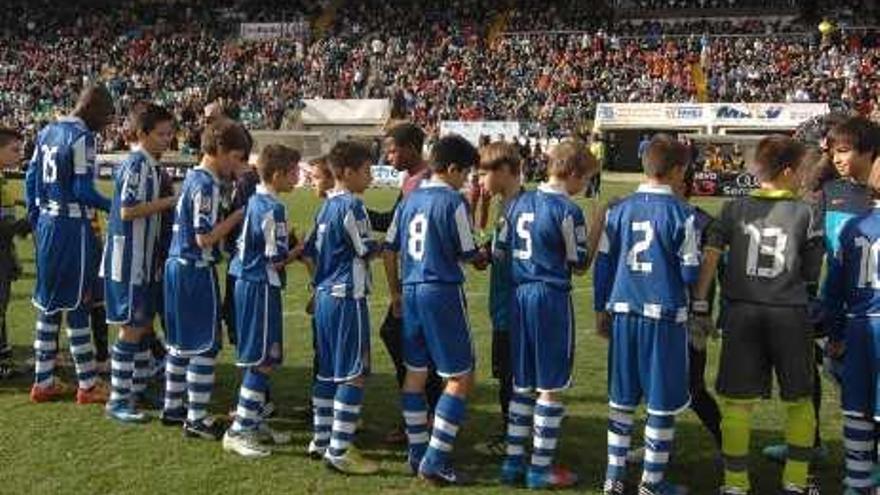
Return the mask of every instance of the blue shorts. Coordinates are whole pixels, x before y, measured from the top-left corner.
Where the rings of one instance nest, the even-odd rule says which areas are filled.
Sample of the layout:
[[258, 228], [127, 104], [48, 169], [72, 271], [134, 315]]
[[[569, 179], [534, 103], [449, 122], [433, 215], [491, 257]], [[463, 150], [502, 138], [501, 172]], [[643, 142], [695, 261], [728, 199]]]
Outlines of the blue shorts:
[[34, 305], [43, 312], [49, 314], [76, 309], [91, 303], [91, 293], [97, 283], [97, 242], [89, 221], [81, 219], [40, 215], [34, 235], [36, 247], [36, 280], [33, 298]]
[[530, 283], [516, 287], [513, 308], [513, 319], [516, 323], [512, 326], [510, 334], [511, 363], [514, 388], [521, 391], [535, 390], [548, 392], [563, 390], [570, 386], [573, 365], [574, 349], [574, 315], [569, 291], [554, 288], [542, 283]]
[[103, 286], [105, 297], [107, 320], [107, 324], [122, 325], [137, 328], [149, 328], [153, 325], [157, 310], [158, 291], [162, 290], [158, 283], [144, 285], [115, 282], [105, 278]]
[[244, 367], [251, 366], [279, 366], [283, 360], [283, 322], [281, 289], [265, 283], [260, 283], [237, 279], [235, 283], [234, 294], [236, 332], [237, 364]]
[[407, 285], [403, 286], [403, 347], [404, 363], [408, 369], [415, 371], [427, 371], [430, 363], [433, 363], [439, 375], [444, 378], [463, 375], [472, 371], [474, 366], [474, 355], [467, 315], [466, 302], [461, 286], [456, 284], [425, 284]]
[[367, 300], [344, 297], [335, 297], [324, 291], [318, 291], [315, 295], [315, 309], [314, 316], [317, 365], [317, 380], [343, 383], [369, 373], [370, 365], [370, 325]]
[[688, 364], [688, 345], [686, 324], [648, 318], [632, 314], [614, 314], [608, 356], [609, 390], [610, 406], [624, 410], [635, 410], [644, 397], [648, 413], [656, 415], [675, 415], [687, 408], [690, 402]]
[[845, 328], [845, 353], [843, 359], [843, 365], [841, 385], [841, 402], [844, 415], [869, 419], [880, 420], [880, 409], [877, 402], [880, 371], [880, 326], [880, 320], [874, 319], [848, 319]]
[[164, 277], [164, 311], [166, 342], [169, 349], [174, 355], [187, 356], [198, 355], [219, 349], [219, 289], [213, 266], [198, 266], [190, 261], [177, 258], [169, 258], [166, 262]]

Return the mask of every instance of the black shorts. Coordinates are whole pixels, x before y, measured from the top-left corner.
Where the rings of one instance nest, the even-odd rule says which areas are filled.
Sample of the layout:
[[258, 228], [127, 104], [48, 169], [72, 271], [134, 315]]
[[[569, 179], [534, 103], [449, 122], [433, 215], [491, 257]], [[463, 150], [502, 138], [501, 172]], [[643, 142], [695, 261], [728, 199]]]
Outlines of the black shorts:
[[772, 389], [772, 372], [776, 374], [782, 400], [789, 402], [811, 397], [813, 389], [814, 369], [814, 352], [813, 335], [808, 325], [806, 307], [782, 306], [773, 306], [731, 301], [728, 305], [723, 324], [721, 360], [716, 386], [719, 395], [733, 399], [747, 399], [770, 398]]

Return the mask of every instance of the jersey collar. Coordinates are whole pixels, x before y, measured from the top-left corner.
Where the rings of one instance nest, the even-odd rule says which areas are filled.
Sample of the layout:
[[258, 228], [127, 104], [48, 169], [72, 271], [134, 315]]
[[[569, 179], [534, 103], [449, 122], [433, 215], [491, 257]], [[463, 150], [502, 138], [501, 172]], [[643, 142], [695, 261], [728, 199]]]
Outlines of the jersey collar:
[[562, 185], [555, 186], [548, 183], [543, 183], [538, 186], [538, 191], [549, 194], [555, 194], [559, 195], [568, 196], [568, 193], [564, 190]]
[[637, 192], [642, 193], [652, 194], [673, 195], [673, 192], [671, 187], [667, 185], [655, 184], [642, 184], [638, 186]]
[[219, 177], [211, 170], [203, 165], [200, 164], [194, 169], [203, 171], [209, 175], [212, 178], [215, 183], [219, 183], [220, 181]]
[[442, 181], [431, 179], [426, 179], [421, 182], [420, 188], [443, 188], [452, 189], [452, 186]]
[[752, 197], [764, 199], [797, 199], [797, 195], [793, 191], [785, 190], [776, 190], [760, 189], [756, 189], [750, 193], [751, 198]]
[[329, 199], [345, 195], [350, 193], [351, 192], [346, 189], [332, 189], [334, 190], [327, 191], [326, 196], [327, 199]]
[[267, 189], [264, 184], [261, 183], [256, 186], [256, 193], [270, 196], [274, 198], [278, 196], [274, 195], [276, 194]]
[[145, 149], [138, 145], [132, 146], [132, 151], [135, 152], [140, 153], [146, 158], [150, 165], [154, 166], [154, 167], [159, 165], [158, 161]]
[[59, 122], [67, 122], [76, 124], [84, 129], [88, 129], [84, 121], [80, 118], [76, 116], [71, 115], [69, 116], [60, 117]]

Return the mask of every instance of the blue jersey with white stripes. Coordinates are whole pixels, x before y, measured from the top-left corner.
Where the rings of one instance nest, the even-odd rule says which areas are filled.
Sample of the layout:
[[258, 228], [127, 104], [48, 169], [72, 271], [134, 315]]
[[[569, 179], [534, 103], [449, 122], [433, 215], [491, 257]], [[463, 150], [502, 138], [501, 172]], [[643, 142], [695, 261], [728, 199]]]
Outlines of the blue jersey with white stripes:
[[536, 282], [541, 282], [565, 290], [571, 289], [571, 269], [584, 269], [588, 262], [587, 227], [583, 213], [565, 192], [545, 184], [534, 191], [522, 193], [509, 207], [507, 216], [509, 220], [495, 247], [507, 251], [512, 261], [512, 282], [517, 285]]
[[98, 197], [97, 204], [90, 204], [77, 195], [76, 187], [93, 189], [96, 153], [94, 133], [88, 129], [83, 121], [75, 117], [65, 117], [47, 126], [38, 135], [33, 156], [29, 165], [26, 189], [27, 202], [29, 211], [56, 217], [86, 218], [93, 217], [93, 207], [107, 208], [106, 199]]
[[871, 211], [849, 221], [843, 229], [839, 239], [839, 249], [834, 257], [829, 257], [829, 268], [823, 296], [825, 306], [829, 317], [836, 321], [840, 321], [839, 317], [846, 315], [852, 318], [880, 317], [880, 203], [876, 203]]
[[316, 217], [314, 227], [306, 243], [305, 254], [316, 262], [313, 283], [316, 289], [338, 297], [362, 298], [369, 294], [371, 287], [371, 276], [369, 268], [369, 257], [377, 252], [378, 244], [372, 237], [372, 231], [366, 209], [361, 199], [346, 191], [331, 191]]
[[245, 211], [245, 215], [236, 251], [237, 253], [230, 266], [230, 273], [236, 278], [252, 282], [269, 284], [274, 287], [282, 287], [286, 285], [285, 269], [276, 269], [275, 265], [286, 260], [288, 256], [288, 233], [286, 208], [276, 195], [270, 192], [261, 183], [248, 201]]
[[160, 233], [161, 221], [161, 213], [124, 221], [121, 217], [121, 210], [157, 200], [159, 196], [159, 182], [158, 163], [149, 153], [141, 149], [136, 149], [118, 166], [114, 173], [114, 193], [107, 226], [107, 238], [104, 248], [104, 255], [101, 271], [102, 276], [112, 281], [136, 285], [143, 285], [156, 281], [155, 276], [159, 273], [155, 256]]
[[477, 253], [466, 199], [461, 194], [442, 181], [426, 180], [398, 205], [392, 224], [387, 233], [386, 242], [388, 249], [401, 253], [402, 281], [404, 285], [424, 283], [438, 283], [461, 284], [464, 280], [464, 275], [460, 262], [471, 258]]
[[219, 221], [220, 193], [220, 182], [213, 172], [202, 166], [189, 170], [181, 189], [175, 212], [175, 222], [173, 226], [173, 234], [169, 253], [169, 257], [179, 258], [195, 262], [201, 262], [207, 264], [217, 263], [220, 256], [220, 248], [219, 244], [203, 249], [196, 242], [196, 235], [205, 235], [211, 232]]
[[595, 294], [595, 310], [637, 314], [650, 318], [684, 322], [687, 317], [687, 287], [698, 280], [700, 260], [693, 208], [674, 196], [671, 189], [665, 186], [641, 185], [637, 191], [609, 208], [601, 237], [594, 276]]

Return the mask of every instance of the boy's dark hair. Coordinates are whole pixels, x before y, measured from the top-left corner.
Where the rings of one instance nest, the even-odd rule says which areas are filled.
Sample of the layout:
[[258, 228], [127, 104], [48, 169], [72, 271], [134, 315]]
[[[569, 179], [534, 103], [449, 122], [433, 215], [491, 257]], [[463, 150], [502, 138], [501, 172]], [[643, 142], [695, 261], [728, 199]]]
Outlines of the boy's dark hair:
[[106, 86], [99, 84], [95, 84], [85, 88], [81, 93], [74, 108], [73, 115], [80, 117], [89, 129], [96, 132], [100, 131], [109, 124], [114, 113], [115, 109], [112, 96]]
[[479, 165], [480, 160], [480, 156], [476, 148], [468, 141], [464, 138], [458, 135], [450, 134], [439, 139], [433, 146], [430, 153], [429, 165], [432, 171], [437, 172], [445, 172], [453, 165], [462, 170], [467, 170]]
[[395, 125], [387, 131], [386, 136], [394, 141], [395, 145], [401, 147], [411, 147], [420, 153], [424, 145], [425, 135], [423, 130], [416, 125], [408, 122]]
[[480, 158], [479, 167], [482, 170], [488, 170], [492, 171], [507, 167], [512, 174], [519, 176], [523, 159], [517, 146], [511, 143], [496, 142], [485, 145], [479, 151]]
[[133, 117], [133, 127], [136, 132], [141, 132], [145, 134], [149, 134], [162, 122], [174, 122], [174, 115], [164, 107], [153, 103], [148, 103], [139, 110]]
[[776, 134], [764, 137], [758, 144], [755, 151], [752, 171], [759, 180], [764, 181], [772, 180], [787, 168], [796, 168], [800, 166], [806, 153], [806, 148], [803, 144], [788, 136]]
[[370, 164], [372, 161], [372, 155], [368, 147], [360, 143], [352, 141], [340, 141], [334, 146], [326, 157], [326, 161], [334, 177], [338, 179], [342, 177], [346, 169], [358, 170], [363, 166]]
[[650, 177], [661, 178], [667, 177], [673, 170], [679, 167], [686, 167], [690, 160], [688, 150], [685, 145], [669, 134], [660, 133], [653, 136], [650, 141], [643, 157], [643, 167], [645, 174]]
[[547, 171], [548, 175], [561, 178], [576, 177], [583, 177], [593, 173], [599, 168], [598, 162], [583, 141], [576, 139], [567, 139], [552, 147], [549, 153], [549, 161], [547, 167]]
[[300, 153], [296, 150], [287, 146], [278, 144], [270, 144], [263, 148], [257, 160], [257, 171], [262, 181], [266, 182], [271, 181], [274, 175], [278, 172], [286, 173], [292, 168], [296, 166], [300, 160]]
[[852, 117], [838, 124], [832, 128], [829, 137], [834, 146], [838, 143], [844, 143], [850, 145], [857, 153], [870, 153], [872, 157], [876, 157], [880, 148], [880, 126], [866, 118], [860, 116], [856, 117]]
[[201, 149], [203, 153], [213, 156], [217, 155], [221, 150], [226, 152], [235, 151], [241, 151], [248, 155], [252, 144], [252, 140], [243, 126], [229, 119], [219, 119], [207, 125], [201, 136]]
[[14, 141], [22, 141], [22, 136], [17, 130], [10, 128], [0, 127], [0, 147], [5, 147], [10, 143]]

